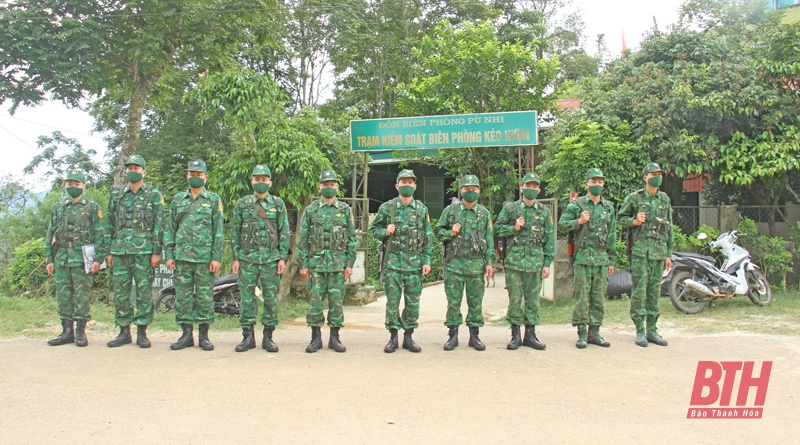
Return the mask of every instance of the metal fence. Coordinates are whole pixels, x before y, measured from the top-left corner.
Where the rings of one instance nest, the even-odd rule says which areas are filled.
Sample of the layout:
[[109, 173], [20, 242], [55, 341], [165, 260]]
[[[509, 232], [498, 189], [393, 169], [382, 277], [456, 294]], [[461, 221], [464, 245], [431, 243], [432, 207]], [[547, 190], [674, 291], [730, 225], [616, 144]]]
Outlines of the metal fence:
[[[734, 215], [733, 222], [729, 220], [728, 224], [734, 224], [746, 217], [754, 221], [759, 233], [763, 235], [770, 235], [770, 220], [773, 219], [776, 235], [780, 237], [788, 238], [792, 229], [796, 227], [800, 218], [800, 205], [782, 205], [775, 208], [768, 206], [735, 206], [731, 207], [736, 213], [738, 220]], [[716, 206], [674, 206], [673, 211], [673, 223], [680, 228], [684, 234], [691, 234], [697, 231], [701, 225], [706, 225], [718, 230], [723, 230], [723, 216], [722, 207]]]
[[705, 225], [710, 226], [717, 230], [721, 229], [721, 214], [720, 207], [716, 206], [673, 206], [673, 223], [679, 227], [684, 234], [691, 234], [697, 231], [701, 225]]

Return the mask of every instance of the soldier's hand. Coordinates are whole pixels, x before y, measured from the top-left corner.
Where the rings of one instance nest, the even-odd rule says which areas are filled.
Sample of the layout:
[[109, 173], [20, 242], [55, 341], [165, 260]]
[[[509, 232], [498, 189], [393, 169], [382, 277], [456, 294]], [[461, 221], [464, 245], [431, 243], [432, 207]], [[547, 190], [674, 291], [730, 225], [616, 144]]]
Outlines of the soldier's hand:
[[238, 260], [235, 260], [232, 265], [232, 269], [231, 270], [233, 274], [238, 274], [239, 272], [240, 264]]
[[486, 266], [486, 279], [491, 279], [494, 275], [494, 270], [492, 266]]
[[55, 267], [54, 263], [48, 263], [46, 266], [46, 270], [47, 274], [52, 275], [54, 272], [54, 267]]
[[166, 262], [166, 266], [168, 270], [170, 270], [174, 271], [176, 268], [175, 264], [175, 260], [167, 260]]
[[95, 261], [95, 263], [94, 261], [90, 270], [90, 273], [95, 274], [98, 272], [99, 272], [101, 265], [100, 263]]
[[583, 211], [578, 221], [579, 225], [582, 225], [586, 223], [590, 220], [590, 215], [588, 211]]
[[353, 269], [349, 267], [346, 267], [344, 271], [344, 279], [347, 280], [353, 273]]
[[154, 268], [159, 266], [160, 260], [161, 259], [159, 254], [151, 254], [150, 261], [150, 266]]
[[452, 237], [455, 237], [459, 232], [462, 226], [460, 223], [456, 223], [452, 228]]
[[386, 232], [386, 236], [388, 237], [395, 233], [396, 229], [396, 225], [394, 224], [389, 224], [387, 227]]
[[543, 267], [542, 270], [542, 278], [545, 279], [549, 277], [550, 275], [550, 268], [548, 267]]
[[615, 267], [613, 266], [608, 266], [608, 275], [610, 276], [614, 273], [615, 269]]
[[209, 271], [213, 273], [216, 273], [220, 271], [221, 267], [221, 263], [218, 261], [211, 261], [210, 265], [209, 266]]
[[309, 279], [310, 278], [309, 274], [309, 270], [308, 268], [304, 268], [299, 270], [300, 275], [304, 277], [305, 279]]
[[429, 274], [431, 270], [431, 266], [427, 264], [425, 264], [424, 266], [423, 264], [422, 272], [423, 276], [425, 276]]
[[285, 270], [286, 264], [284, 260], [279, 260], [278, 264], [277, 265], [277, 274], [281, 275], [282, 274], [283, 274]]
[[668, 270], [672, 267], [673, 262], [670, 256], [665, 259], [665, 269]]
[[525, 220], [524, 222], [524, 217], [519, 217], [516, 221], [516, 230], [518, 231], [522, 230], [522, 229], [524, 226]]
[[646, 221], [646, 217], [645, 213], [641, 212], [639, 212], [633, 222], [634, 227], [635, 226], [640, 226]]
[[[106, 258], [106, 262], [108, 267], [111, 268], [113, 267], [113, 257], [112, 255], [108, 255]], [[153, 267], [155, 267], [154, 265]]]

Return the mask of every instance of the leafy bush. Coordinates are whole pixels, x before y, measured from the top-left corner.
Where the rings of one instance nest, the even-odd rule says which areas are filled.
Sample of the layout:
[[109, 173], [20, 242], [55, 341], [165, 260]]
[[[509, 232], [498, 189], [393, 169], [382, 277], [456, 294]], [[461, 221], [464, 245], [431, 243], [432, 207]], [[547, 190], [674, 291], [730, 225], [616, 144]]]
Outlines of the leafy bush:
[[740, 232], [739, 244], [750, 252], [755, 263], [761, 266], [765, 274], [773, 287], [781, 288], [785, 287], [786, 278], [786, 274], [792, 270], [792, 253], [787, 249], [785, 240], [779, 237], [770, 237], [758, 234], [757, 228], [755, 222], [751, 219], [744, 217], [737, 226], [736, 230]]
[[44, 250], [44, 238], [37, 238], [29, 241], [16, 248], [12, 254], [12, 258], [2, 277], [2, 288], [11, 296], [27, 296], [36, 298], [44, 296], [51, 296], [55, 294], [54, 278], [46, 273], [45, 263], [46, 257]]
[[615, 268], [618, 270], [626, 270], [630, 268], [630, 264], [628, 260], [627, 251], [627, 242], [623, 238], [626, 231], [623, 230], [617, 239], [616, 244], [616, 251], [617, 255]]
[[[715, 240], [722, 233], [711, 226], [705, 225], [701, 225], [698, 229], [688, 240], [688, 244], [692, 247], [698, 249], [706, 247], [710, 242]], [[697, 237], [700, 233], [704, 233], [708, 235], [707, 238], [702, 240]]]

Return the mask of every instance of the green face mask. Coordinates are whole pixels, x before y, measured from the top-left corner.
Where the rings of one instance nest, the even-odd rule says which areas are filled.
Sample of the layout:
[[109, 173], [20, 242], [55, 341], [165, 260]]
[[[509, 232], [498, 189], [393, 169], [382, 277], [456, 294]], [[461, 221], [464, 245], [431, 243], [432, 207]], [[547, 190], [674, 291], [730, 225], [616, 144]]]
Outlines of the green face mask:
[[469, 202], [475, 202], [477, 201], [479, 197], [479, 193], [474, 191], [468, 191], [461, 194], [464, 201]]
[[329, 199], [330, 199], [336, 196], [338, 192], [336, 188], [331, 187], [321, 188], [321, 194], [324, 198]]
[[136, 183], [142, 180], [143, 178], [143, 174], [138, 172], [132, 171], [128, 171], [125, 176], [127, 180], [131, 183]]
[[271, 185], [267, 183], [262, 182], [258, 182], [253, 184], [253, 188], [256, 193], [261, 194], [267, 193], [269, 190]]
[[190, 187], [193, 188], [199, 188], [204, 186], [205, 182], [205, 180], [199, 177], [189, 177], [187, 181]]
[[595, 196], [602, 196], [603, 186], [599, 185], [588, 186], [589, 193], [590, 193]]
[[657, 188], [661, 186], [663, 180], [663, 176], [657, 176], [649, 178], [648, 179], [647, 181], [649, 185], [650, 185]]
[[539, 190], [535, 189], [529, 189], [523, 188], [522, 190], [522, 194], [524, 198], [531, 200], [535, 200], [538, 196], [539, 192]]
[[66, 190], [69, 196], [73, 198], [77, 198], [82, 195], [83, 191], [83, 189], [82, 188], [74, 187], [66, 187]]
[[415, 190], [413, 186], [403, 185], [405, 186], [400, 186], [398, 189], [400, 195], [404, 197], [409, 197], [413, 196]]

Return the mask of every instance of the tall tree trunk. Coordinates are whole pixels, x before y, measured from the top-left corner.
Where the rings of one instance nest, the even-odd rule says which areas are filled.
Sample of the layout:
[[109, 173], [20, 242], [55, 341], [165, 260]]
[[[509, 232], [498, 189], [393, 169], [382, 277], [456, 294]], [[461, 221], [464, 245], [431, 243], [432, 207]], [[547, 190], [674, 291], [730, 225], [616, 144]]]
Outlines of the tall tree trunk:
[[129, 156], [136, 153], [141, 126], [143, 111], [152, 88], [158, 78], [157, 76], [140, 76], [136, 69], [134, 72], [134, 80], [132, 84], [131, 96], [129, 101], [128, 114], [126, 121], [126, 125], [124, 129], [122, 146], [118, 157], [116, 169], [114, 176], [114, 186], [117, 187], [126, 183], [125, 176], [125, 162]]
[[277, 297], [278, 301], [283, 300], [290, 296], [291, 292], [292, 283], [300, 268], [297, 255], [297, 245], [299, 237], [302, 218], [305, 209], [310, 202], [309, 198], [302, 199], [302, 206], [298, 211], [296, 219], [295, 232], [294, 236], [290, 238], [290, 255], [284, 271], [281, 277]]

